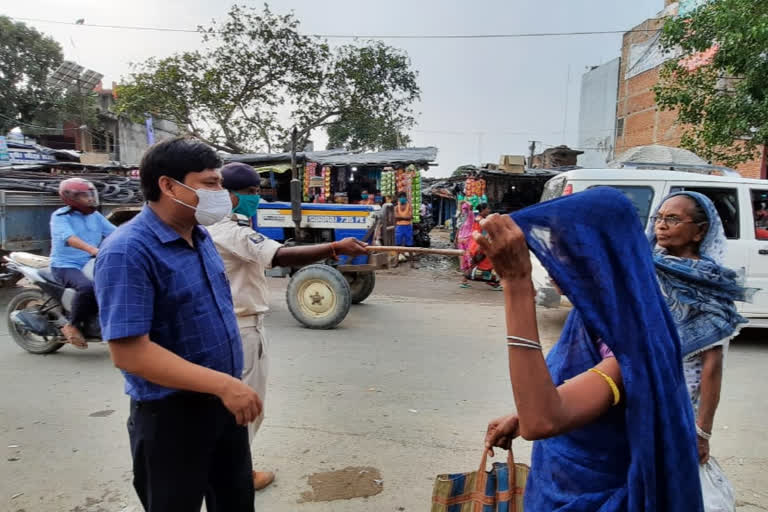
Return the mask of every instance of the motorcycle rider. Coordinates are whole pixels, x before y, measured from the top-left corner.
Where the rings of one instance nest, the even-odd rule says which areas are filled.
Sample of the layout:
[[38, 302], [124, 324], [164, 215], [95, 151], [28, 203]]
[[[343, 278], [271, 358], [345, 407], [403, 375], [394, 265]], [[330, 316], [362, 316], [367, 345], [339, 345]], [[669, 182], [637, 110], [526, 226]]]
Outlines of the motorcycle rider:
[[[340, 241], [322, 244], [287, 247], [260, 234], [251, 227], [251, 219], [257, 212], [260, 199], [260, 175], [250, 166], [243, 163], [230, 163], [221, 168], [222, 186], [229, 191], [233, 207], [233, 215], [209, 227], [209, 232], [224, 262], [232, 291], [233, 300], [243, 345], [244, 361], [242, 380], [257, 392], [264, 403], [266, 387], [268, 346], [262, 317], [269, 309], [268, 302], [269, 292], [265, 270], [277, 266], [300, 266], [343, 255], [354, 256], [367, 254], [366, 245], [355, 238], [346, 238]], [[254, 489], [262, 490], [274, 481], [274, 472], [253, 471]], [[263, 419], [263, 409], [261, 415], [247, 427], [251, 443]]]
[[98, 311], [92, 281], [85, 276], [82, 269], [91, 258], [96, 256], [100, 242], [117, 228], [96, 210], [99, 205], [98, 193], [92, 182], [79, 178], [71, 178], [61, 182], [59, 186], [59, 195], [66, 206], [57, 210], [52, 214], [50, 222], [52, 243], [51, 256], [51, 270], [54, 277], [60, 284], [76, 291], [73, 301], [68, 324], [60, 328], [67, 342], [78, 348], [85, 349], [87, 344], [80, 328], [89, 317]]

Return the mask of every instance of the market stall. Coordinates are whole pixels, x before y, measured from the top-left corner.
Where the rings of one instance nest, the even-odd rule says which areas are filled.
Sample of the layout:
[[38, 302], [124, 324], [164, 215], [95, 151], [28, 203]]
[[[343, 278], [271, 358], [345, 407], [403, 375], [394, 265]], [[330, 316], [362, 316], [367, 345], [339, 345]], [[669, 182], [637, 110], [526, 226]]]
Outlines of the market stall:
[[[422, 173], [434, 164], [437, 154], [437, 147], [411, 148], [368, 153], [334, 150], [311, 152], [300, 152], [296, 154], [297, 166], [302, 184], [302, 201], [307, 203], [360, 204], [382, 204], [393, 199], [400, 192], [406, 193], [413, 208], [415, 222], [419, 223], [422, 198], [421, 189]], [[252, 165], [265, 177], [266, 186], [261, 194], [269, 201], [290, 201], [291, 161], [290, 153], [273, 154], [227, 155], [225, 160], [243, 162]], [[362, 197], [367, 192], [368, 198]]]

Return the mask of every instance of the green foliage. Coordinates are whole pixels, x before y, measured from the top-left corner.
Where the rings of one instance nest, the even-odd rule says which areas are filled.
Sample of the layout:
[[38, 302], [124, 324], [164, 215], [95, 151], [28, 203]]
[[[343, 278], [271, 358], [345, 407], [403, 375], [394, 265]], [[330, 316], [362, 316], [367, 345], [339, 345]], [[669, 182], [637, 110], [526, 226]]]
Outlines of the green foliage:
[[475, 169], [475, 165], [464, 165], [456, 168], [454, 172], [452, 173], [452, 177], [454, 177], [463, 176], [468, 174]]
[[139, 119], [147, 113], [173, 120], [192, 134], [220, 149], [233, 152], [268, 151], [286, 146], [292, 125], [298, 128], [298, 147], [304, 147], [314, 129], [336, 127], [329, 135], [335, 144], [363, 148], [392, 146], [393, 135], [413, 125], [411, 104], [419, 98], [419, 89], [407, 55], [382, 43], [371, 43], [364, 46], [346, 45], [333, 50], [323, 41], [298, 33], [299, 22], [292, 14], [278, 15], [265, 6], [263, 11], [235, 5], [222, 23], [214, 21], [208, 28], [199, 27], [205, 48], [198, 52], [186, 52], [161, 59], [151, 59], [138, 66], [125, 85], [118, 89], [118, 111]]
[[708, 160], [734, 165], [747, 161], [754, 157], [758, 146], [768, 143], [768, 2], [749, 0], [716, 0], [703, 5], [685, 18], [671, 18], [665, 24], [662, 36], [662, 43], [668, 51], [682, 51], [682, 59], [708, 50], [716, 43], [717, 50], [711, 63], [697, 67], [683, 66], [680, 60], [674, 59], [666, 62], [662, 69], [659, 82], [655, 89], [657, 104], [663, 109], [677, 109], [680, 123], [684, 125], [682, 145]]
[[361, 116], [347, 115], [327, 127], [328, 143], [328, 148], [343, 148], [349, 150], [380, 151], [407, 147], [411, 142], [411, 138], [397, 128], [388, 123], [387, 119], [378, 119], [365, 115]]
[[61, 48], [57, 42], [22, 23], [17, 23], [4, 16], [0, 16], [0, 135], [21, 123], [37, 123], [50, 118], [56, 112], [56, 105], [60, 98], [56, 91], [52, 91], [46, 84], [47, 77], [63, 60]]

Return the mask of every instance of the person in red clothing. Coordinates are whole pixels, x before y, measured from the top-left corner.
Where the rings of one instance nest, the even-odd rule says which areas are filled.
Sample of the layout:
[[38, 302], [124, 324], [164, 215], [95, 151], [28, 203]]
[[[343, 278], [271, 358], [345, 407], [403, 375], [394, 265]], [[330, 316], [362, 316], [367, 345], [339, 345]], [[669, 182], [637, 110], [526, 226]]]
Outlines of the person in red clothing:
[[470, 244], [469, 251], [469, 255], [473, 264], [465, 274], [466, 278], [470, 280], [484, 282], [488, 284], [492, 289], [501, 291], [503, 289], [500, 283], [500, 279], [494, 270], [492, 262], [483, 252], [479, 245], [473, 237]]

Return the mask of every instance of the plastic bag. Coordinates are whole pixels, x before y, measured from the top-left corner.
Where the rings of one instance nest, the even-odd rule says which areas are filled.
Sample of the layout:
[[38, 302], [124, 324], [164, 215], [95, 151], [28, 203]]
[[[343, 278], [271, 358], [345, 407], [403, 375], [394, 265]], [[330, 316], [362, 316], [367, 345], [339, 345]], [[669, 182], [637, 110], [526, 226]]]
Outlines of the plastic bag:
[[707, 463], [699, 466], [699, 470], [703, 496], [704, 508], [705, 512], [734, 512], [735, 508], [735, 501], [733, 489], [721, 468], [714, 458], [710, 457]]

